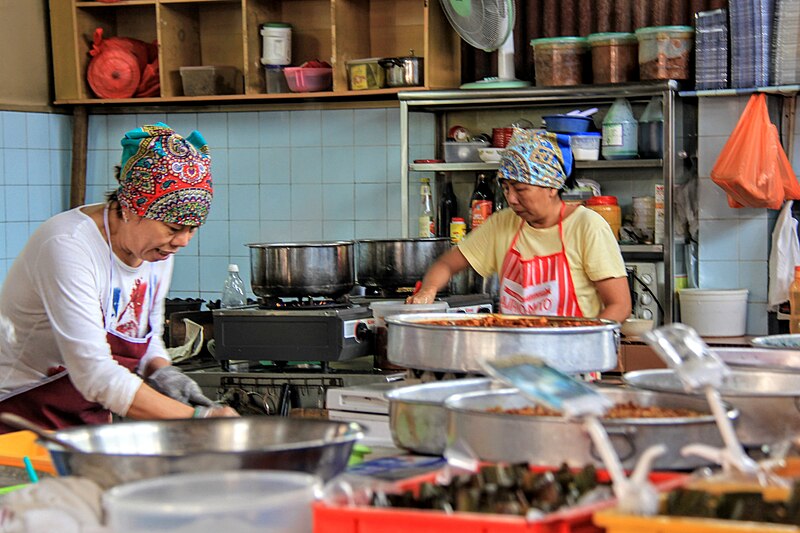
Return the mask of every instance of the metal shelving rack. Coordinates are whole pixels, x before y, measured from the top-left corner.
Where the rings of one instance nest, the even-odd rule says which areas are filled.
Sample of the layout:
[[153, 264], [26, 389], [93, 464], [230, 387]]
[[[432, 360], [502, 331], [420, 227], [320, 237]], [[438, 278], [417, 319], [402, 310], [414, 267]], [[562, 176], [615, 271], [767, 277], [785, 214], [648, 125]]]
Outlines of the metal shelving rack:
[[517, 109], [574, 106], [590, 104], [609, 105], [615, 98], [642, 99], [661, 96], [663, 100], [664, 127], [664, 158], [648, 160], [583, 161], [576, 164], [577, 169], [594, 169], [598, 171], [620, 169], [647, 169], [651, 173], [661, 167], [665, 194], [664, 244], [622, 246], [623, 254], [629, 257], [650, 261], [663, 261], [664, 269], [663, 291], [664, 299], [664, 323], [671, 323], [674, 315], [675, 300], [672, 296], [674, 292], [675, 255], [674, 240], [673, 186], [683, 175], [687, 150], [677, 141], [684, 138], [684, 131], [691, 135], [696, 131], [686, 129], [683, 118], [682, 102], [678, 95], [678, 83], [667, 81], [615, 85], [503, 90], [454, 90], [406, 92], [399, 92], [401, 137], [401, 212], [403, 237], [407, 237], [409, 232], [409, 173], [418, 171], [435, 172], [490, 171], [497, 168], [498, 164], [478, 163], [436, 163], [414, 164], [409, 159], [409, 114], [413, 112], [426, 112], [435, 114], [437, 156], [441, 159], [441, 147], [446, 135], [449, 115], [466, 112], [499, 113]]

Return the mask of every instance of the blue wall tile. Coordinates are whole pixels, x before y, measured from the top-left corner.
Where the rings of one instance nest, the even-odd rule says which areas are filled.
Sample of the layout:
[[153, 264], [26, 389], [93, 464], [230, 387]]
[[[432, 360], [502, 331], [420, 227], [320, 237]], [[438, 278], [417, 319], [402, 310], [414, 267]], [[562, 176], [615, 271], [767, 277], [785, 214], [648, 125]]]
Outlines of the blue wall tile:
[[197, 291], [199, 284], [199, 259], [185, 254], [185, 250], [183, 250], [175, 256], [173, 276], [170, 288], [170, 293], [174, 293], [177, 291], [185, 291], [192, 292]]
[[214, 183], [214, 194], [211, 208], [208, 220], [224, 221], [229, 219], [229, 190], [230, 186], [226, 183]]
[[332, 220], [323, 222], [323, 239], [328, 240], [350, 240], [354, 239], [355, 231], [355, 222], [351, 220], [349, 221], [341, 221]]
[[318, 184], [322, 183], [322, 149], [318, 146], [313, 146], [309, 147], [291, 147], [291, 183], [309, 183]]
[[258, 148], [242, 148], [234, 147], [229, 149], [227, 153], [228, 163], [228, 181], [232, 184], [255, 184], [259, 183], [260, 164], [259, 160], [260, 156]]
[[294, 241], [315, 241], [323, 239], [323, 224], [317, 220], [296, 220], [291, 227], [291, 239]]
[[29, 220], [34, 221], [41, 222], [47, 219], [54, 213], [51, 204], [51, 187], [47, 185], [28, 186], [28, 206]]
[[107, 119], [106, 128], [107, 139], [105, 148], [112, 150], [116, 150], [121, 154], [121, 140], [127, 132], [143, 126], [144, 124], [139, 123], [135, 115], [108, 115]]
[[387, 114], [385, 109], [364, 109], [355, 111], [355, 127], [354, 144], [357, 146], [386, 146], [387, 142]]
[[374, 238], [379, 239], [384, 238], [388, 238], [388, 226], [386, 221], [356, 221], [355, 234], [355, 239], [365, 239]]
[[329, 184], [323, 185], [323, 219], [326, 221], [352, 221], [355, 219], [354, 198], [354, 185], [352, 184]]
[[339, 147], [348, 146], [352, 147], [354, 144], [354, 110], [326, 110], [322, 112], [322, 146], [335, 146]]
[[387, 220], [387, 184], [377, 184], [365, 183], [363, 184], [357, 184], [355, 188], [356, 214], [356, 220]]
[[4, 181], [6, 185], [26, 185], [28, 182], [28, 151], [20, 148], [6, 148], [4, 157], [5, 177]]
[[704, 289], [732, 289], [741, 288], [740, 283], [740, 275], [739, 264], [736, 260], [730, 261], [719, 261], [705, 260], [699, 264], [699, 286]]
[[230, 212], [229, 217], [231, 221], [250, 220], [259, 220], [260, 216], [260, 209], [259, 205], [260, 195], [258, 185], [231, 185], [229, 189], [229, 206]]
[[27, 142], [27, 148], [32, 149], [44, 149], [50, 146], [50, 122], [48, 114], [40, 113], [25, 113], [27, 122], [26, 126]]
[[[87, 145], [89, 149], [101, 150], [109, 148], [108, 135], [108, 115], [98, 115], [90, 114], [88, 117], [88, 124]], [[116, 136], [112, 148], [119, 148], [119, 141], [123, 134], [118, 135], [120, 136]]]
[[263, 148], [288, 147], [292, 145], [290, 136], [291, 124], [291, 113], [284, 111], [280, 112], [263, 112], [259, 113], [259, 123], [260, 145]]
[[276, 185], [268, 184], [262, 184], [260, 187], [260, 216], [261, 220], [277, 220], [288, 221], [291, 217], [291, 186], [287, 184]]
[[264, 242], [289, 242], [291, 239], [291, 232], [292, 222], [288, 220], [261, 220], [260, 238], [259, 241]]
[[209, 221], [199, 230], [197, 238], [198, 240], [199, 251], [202, 257], [217, 256], [223, 256], [227, 257], [229, 252], [229, 246], [228, 244], [230, 225], [229, 221]]
[[197, 113], [168, 113], [166, 117], [166, 122], [171, 128], [184, 137], [189, 135], [193, 131], [198, 129]]
[[699, 227], [700, 241], [698, 255], [700, 261], [734, 261], [738, 260], [738, 230], [736, 226], [725, 220], [700, 220]]
[[322, 181], [325, 183], [353, 183], [355, 174], [354, 149], [352, 146], [343, 146], [341, 147], [324, 147], [322, 150]]
[[260, 148], [260, 179], [261, 183], [265, 183], [286, 184], [290, 183], [292, 174], [291, 167], [291, 149], [287, 148]]
[[322, 146], [322, 115], [320, 110], [310, 110], [308, 111], [296, 111], [291, 114], [291, 128], [290, 132], [291, 146], [295, 147]]
[[247, 221], [242, 221], [232, 222], [230, 226], [229, 249], [229, 255], [232, 257], [243, 257], [249, 254], [249, 249], [245, 245], [249, 243], [258, 242], [260, 239], [260, 221], [256, 220], [251, 220]]
[[295, 221], [304, 220], [312, 220], [320, 224], [322, 209], [322, 185], [291, 184], [291, 220]]
[[27, 165], [28, 183], [32, 185], [49, 185], [53, 180], [51, 173], [50, 162], [50, 150], [44, 149], [32, 149], [28, 151], [28, 163]]
[[212, 159], [215, 148], [228, 148], [228, 135], [227, 114], [223, 113], [199, 113], [197, 116], [197, 129], [203, 136], [211, 149]]
[[7, 222], [5, 225], [6, 229], [6, 233], [5, 237], [6, 241], [6, 253], [8, 259], [13, 260], [23, 249], [28, 239], [30, 228], [28, 222]]
[[368, 183], [385, 182], [387, 179], [387, 146], [378, 146], [372, 147], [366, 146], [364, 147], [356, 147], [355, 152], [355, 181]]
[[28, 200], [29, 186], [15, 186], [6, 186], [5, 211], [5, 220], [9, 222], [21, 222], [29, 220]]
[[3, 144], [5, 148], [17, 148], [22, 149], [27, 148], [27, 121], [26, 119], [27, 113], [19, 112], [5, 112], [3, 123]]
[[229, 134], [228, 141], [228, 145], [231, 149], [238, 148], [259, 148], [259, 117], [257, 112], [238, 112], [228, 114], [228, 130]]

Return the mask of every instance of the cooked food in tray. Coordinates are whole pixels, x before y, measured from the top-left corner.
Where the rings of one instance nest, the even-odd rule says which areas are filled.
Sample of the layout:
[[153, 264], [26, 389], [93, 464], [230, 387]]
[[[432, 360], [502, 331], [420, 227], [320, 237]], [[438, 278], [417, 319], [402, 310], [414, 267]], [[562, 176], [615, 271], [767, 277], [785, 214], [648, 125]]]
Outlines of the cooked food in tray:
[[524, 328], [563, 327], [596, 326], [605, 325], [602, 321], [595, 319], [585, 319], [577, 317], [522, 316], [497, 314], [487, 314], [476, 317], [460, 318], [456, 316], [451, 319], [422, 320], [420, 323], [432, 325], [453, 326]]
[[[611, 419], [646, 418], [686, 418], [706, 416], [702, 413], [688, 409], [680, 408], [668, 408], [656, 406], [642, 406], [638, 405], [633, 402], [625, 402], [627, 403], [615, 404], [604, 416], [604, 418]], [[548, 408], [540, 405], [511, 408], [505, 409], [501, 407], [490, 408], [488, 411], [494, 413], [500, 413], [516, 415], [539, 416], [561, 416], [560, 412]]]

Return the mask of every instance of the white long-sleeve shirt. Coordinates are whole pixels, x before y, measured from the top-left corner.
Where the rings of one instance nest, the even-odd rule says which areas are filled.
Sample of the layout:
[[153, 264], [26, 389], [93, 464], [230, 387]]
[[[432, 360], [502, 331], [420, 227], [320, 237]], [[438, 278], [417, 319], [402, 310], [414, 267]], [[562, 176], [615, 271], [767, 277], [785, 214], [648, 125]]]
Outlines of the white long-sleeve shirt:
[[[138, 367], [143, 370], [153, 357], [168, 358], [162, 337], [163, 327], [164, 299], [168, 291], [173, 268], [172, 258], [154, 263], [145, 262], [136, 269], [126, 265], [115, 256], [115, 287], [110, 285], [111, 258], [108, 245], [92, 219], [77, 208], [52, 217], [37, 229], [12, 265], [0, 292], [0, 312], [13, 326], [14, 338], [0, 338], [0, 395], [28, 386], [46, 377], [49, 369], [62, 366], [67, 369], [73, 384], [85, 399], [99, 403], [116, 414], [125, 415], [143, 380], [113, 360], [106, 336], [103, 316], [110, 300], [123, 311], [116, 318], [129, 335], [142, 338], [147, 332], [147, 319], [131, 332], [131, 307], [128, 300], [135, 284], [144, 282], [154, 286], [142, 316], [146, 317], [150, 298], [155, 298], [150, 321], [154, 331], [145, 356]], [[115, 301], [108, 297], [113, 288], [119, 293]]]

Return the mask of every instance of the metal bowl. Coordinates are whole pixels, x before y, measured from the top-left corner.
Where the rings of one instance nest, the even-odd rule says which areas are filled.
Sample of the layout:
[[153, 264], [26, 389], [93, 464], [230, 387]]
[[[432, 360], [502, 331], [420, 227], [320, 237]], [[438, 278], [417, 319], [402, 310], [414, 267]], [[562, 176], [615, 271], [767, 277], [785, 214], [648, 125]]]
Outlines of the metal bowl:
[[444, 405], [446, 399], [456, 394], [500, 388], [500, 384], [490, 378], [473, 378], [438, 381], [404, 387], [388, 392], [386, 396], [390, 403], [389, 411], [390, 425], [393, 441], [397, 446], [415, 452], [424, 454], [441, 455], [446, 447], [447, 412]]
[[[736, 433], [742, 443], [747, 446], [759, 446], [765, 444], [773, 444], [800, 434], [800, 373], [770, 370], [749, 367], [740, 367], [731, 369], [731, 375], [718, 390], [723, 400], [741, 413], [736, 428]], [[630, 372], [624, 375], [625, 382], [634, 387], [654, 391], [674, 392], [686, 394], [682, 383], [672, 369], [652, 369]], [[703, 398], [703, 394], [699, 393], [692, 396]]]
[[[449, 397], [444, 404], [449, 413], [448, 420], [447, 441], [448, 447], [468, 454], [479, 460], [494, 462], [527, 462], [538, 465], [556, 467], [564, 463], [574, 467], [582, 467], [588, 464], [603, 466], [600, 456], [580, 421], [550, 416], [533, 416], [489, 411], [493, 409], [514, 409], [536, 405], [514, 388], [459, 394]], [[624, 468], [632, 469], [643, 452], [654, 444], [667, 444], [668, 451], [656, 459], [653, 465], [654, 470], [691, 469], [708, 463], [697, 457], [683, 457], [679, 451], [687, 444], [702, 443], [717, 447], [723, 444], [713, 416], [704, 399], [669, 393], [645, 391], [624, 387], [620, 388], [598, 387], [598, 391], [616, 404], [632, 402], [638, 405], [689, 409], [701, 413], [699, 417], [603, 419], [602, 423]], [[728, 416], [734, 420], [738, 413], [729, 410]]]
[[81, 452], [72, 452], [50, 442], [41, 442], [49, 451], [58, 475], [77, 475], [87, 477], [105, 488], [132, 481], [175, 473], [251, 469], [256, 470], [290, 470], [307, 472], [328, 480], [345, 469], [354, 442], [363, 437], [363, 430], [358, 424], [332, 421], [254, 416], [255, 417], [124, 422], [104, 425], [78, 427], [56, 431], [55, 436], [76, 446]]

